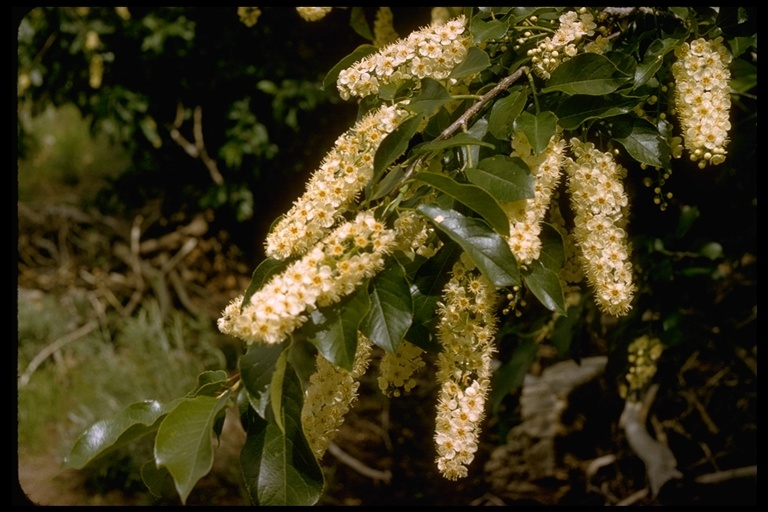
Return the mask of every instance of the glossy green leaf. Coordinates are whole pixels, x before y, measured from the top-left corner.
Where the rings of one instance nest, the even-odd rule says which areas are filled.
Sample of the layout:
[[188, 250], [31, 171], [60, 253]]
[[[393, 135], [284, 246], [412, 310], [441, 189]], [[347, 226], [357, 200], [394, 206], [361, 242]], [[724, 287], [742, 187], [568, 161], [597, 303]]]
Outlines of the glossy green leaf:
[[494, 149], [493, 144], [488, 143], [462, 132], [446, 140], [436, 140], [423, 143], [416, 146], [413, 150], [414, 154], [426, 153], [432, 151], [438, 151], [454, 147], [471, 146], [482, 146]]
[[522, 275], [523, 281], [527, 287], [547, 309], [558, 313], [565, 314], [565, 302], [561, 284], [557, 273], [547, 268], [538, 260], [531, 262], [526, 271]]
[[538, 259], [544, 267], [558, 273], [562, 268], [565, 262], [564, 246], [562, 236], [551, 224], [546, 223], [542, 223], [540, 235], [541, 244], [540, 255]]
[[487, 41], [497, 40], [502, 39], [507, 32], [509, 27], [507, 23], [500, 20], [485, 21], [476, 17], [471, 20], [472, 22], [470, 28], [471, 33], [473, 37], [473, 43], [479, 45]]
[[436, 227], [460, 245], [485, 276], [498, 287], [511, 286], [520, 283], [519, 269], [506, 241], [481, 220], [465, 216], [453, 210], [443, 209], [435, 205], [426, 204], [418, 206], [418, 211], [428, 217]]
[[534, 197], [534, 180], [526, 163], [518, 157], [512, 157], [504, 155], [497, 155], [479, 161], [477, 168], [466, 169], [465, 173], [469, 181], [491, 194], [499, 203], [507, 203]]
[[628, 116], [622, 116], [612, 119], [609, 125], [609, 132], [614, 139], [625, 148], [630, 155], [638, 162], [657, 167], [668, 168], [670, 161], [670, 154], [667, 142], [659, 133], [657, 128], [647, 120]]
[[214, 455], [212, 439], [214, 423], [219, 413], [223, 411], [229, 401], [229, 392], [219, 397], [200, 396], [182, 401], [167, 415], [160, 425], [155, 440], [155, 461], [158, 466], [165, 467], [172, 476], [182, 503], [184, 503], [197, 482], [211, 470]]
[[733, 59], [736, 59], [743, 54], [752, 47], [756, 47], [757, 41], [756, 34], [748, 37], [735, 37], [727, 41], [730, 48]]
[[528, 112], [522, 112], [517, 118], [514, 123], [514, 129], [522, 131], [526, 136], [536, 156], [545, 150], [556, 130], [558, 118], [552, 111], [545, 111], [534, 115]]
[[370, 303], [367, 291], [367, 286], [363, 285], [355, 292], [336, 304], [316, 310], [311, 313], [308, 322], [300, 329], [306, 336], [307, 340], [314, 344], [325, 358], [336, 365], [348, 370], [352, 370], [357, 346], [357, 333], [361, 322], [368, 312]]
[[577, 95], [571, 96], [561, 103], [557, 110], [558, 123], [563, 129], [574, 130], [587, 120], [609, 118], [630, 112], [638, 105], [644, 102], [644, 98], [626, 96], [616, 93], [600, 97], [596, 96]]
[[491, 63], [488, 54], [480, 48], [473, 46], [468, 49], [467, 54], [462, 62], [459, 63], [450, 73], [449, 78], [459, 79], [476, 74], [490, 67]]
[[491, 390], [489, 399], [492, 410], [496, 412], [504, 397], [513, 390], [522, 386], [526, 374], [531, 365], [536, 359], [539, 345], [532, 338], [526, 338], [515, 349], [507, 362], [493, 373], [491, 384]]
[[240, 461], [246, 489], [254, 505], [261, 506], [310, 506], [316, 504], [322, 492], [324, 483], [322, 471], [305, 438], [300, 420], [303, 401], [303, 392], [298, 378], [290, 365], [286, 369], [282, 392], [283, 404], [281, 408], [285, 429], [281, 430], [277, 425], [256, 415], [250, 415], [246, 440], [241, 452]]
[[249, 395], [249, 400], [254, 409], [264, 418], [269, 400], [269, 387], [275, 371], [277, 362], [284, 349], [283, 344], [251, 344], [245, 353], [239, 358], [238, 366], [242, 382]]
[[173, 496], [176, 491], [173, 478], [166, 468], [162, 467], [158, 468], [154, 461], [154, 459], [143, 464], [140, 471], [143, 483], [145, 484], [152, 495], [159, 498], [169, 498]]
[[378, 148], [374, 157], [374, 176], [377, 177], [388, 167], [398, 159], [407, 150], [410, 141], [417, 132], [424, 118], [422, 115], [416, 115], [405, 120], [394, 130], [385, 137]]
[[410, 290], [410, 286], [407, 281], [404, 269], [396, 261], [392, 261], [371, 283], [369, 293], [370, 309], [360, 325], [360, 330], [367, 338], [380, 347], [394, 354], [405, 336], [413, 321], [413, 305]]
[[267, 258], [260, 263], [253, 272], [250, 282], [244, 293], [241, 303], [241, 308], [247, 304], [255, 293], [265, 285], [272, 276], [284, 270], [289, 264], [291, 260], [278, 260], [271, 258]]
[[555, 91], [560, 91], [570, 95], [579, 94], [600, 96], [611, 93], [630, 80], [632, 78], [619, 71], [611, 60], [604, 56], [596, 53], [582, 53], [563, 63], [554, 70], [541, 93], [543, 94]]
[[81, 469], [91, 462], [145, 435], [158, 429], [160, 423], [167, 413], [180, 403], [183, 399], [178, 399], [167, 404], [162, 404], [157, 401], [145, 401], [132, 404], [111, 418], [98, 421], [88, 428], [76, 441], [70, 453], [64, 458], [63, 469]]
[[203, 396], [215, 396], [219, 394], [224, 390], [226, 382], [228, 378], [227, 372], [223, 370], [218, 370], [214, 371], [206, 371], [198, 375], [196, 389], [186, 395], [188, 397]]
[[509, 138], [513, 132], [513, 124], [516, 119], [524, 109], [528, 99], [528, 95], [523, 92], [527, 89], [517, 88], [515, 90], [511, 90], [507, 96], [496, 101], [492, 106], [489, 118], [489, 131], [495, 137], [500, 140], [504, 140]]
[[642, 62], [636, 67], [633, 88], [635, 89], [647, 83], [656, 73], [661, 67], [663, 63], [665, 54], [673, 50], [680, 44], [679, 40], [671, 38], [659, 39], [652, 42], [647, 49]]
[[271, 407], [272, 416], [271, 418], [278, 428], [284, 431], [283, 413], [282, 409], [283, 403], [283, 398], [282, 393], [286, 369], [288, 365], [287, 358], [287, 352], [283, 350], [277, 359], [269, 388], [269, 399]]
[[465, 205], [479, 214], [500, 234], [507, 235], [510, 231], [509, 221], [507, 216], [493, 197], [487, 192], [478, 186], [460, 183], [445, 175], [428, 172], [422, 172], [415, 175], [415, 179], [427, 183]]
[[427, 77], [422, 80], [419, 94], [411, 100], [405, 108], [410, 111], [421, 114], [428, 115], [432, 114], [438, 108], [452, 101], [452, 97], [441, 83], [431, 78]]
[[322, 85], [323, 89], [327, 89], [330, 87], [335, 87], [336, 82], [341, 71], [351, 66], [366, 57], [378, 51], [376, 46], [368, 44], [365, 44], [358, 47], [351, 53], [338, 62], [328, 73], [324, 79]]

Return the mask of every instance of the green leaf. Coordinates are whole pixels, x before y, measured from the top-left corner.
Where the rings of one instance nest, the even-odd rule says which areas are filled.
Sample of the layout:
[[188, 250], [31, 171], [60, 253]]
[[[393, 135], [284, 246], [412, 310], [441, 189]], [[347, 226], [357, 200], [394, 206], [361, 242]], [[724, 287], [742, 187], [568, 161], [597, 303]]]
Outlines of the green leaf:
[[545, 150], [556, 130], [558, 118], [552, 111], [545, 111], [534, 115], [528, 112], [522, 112], [517, 118], [514, 123], [515, 130], [523, 131], [536, 156]]
[[489, 118], [489, 130], [492, 135], [500, 140], [507, 140], [513, 132], [513, 123], [523, 110], [528, 100], [528, 95], [524, 93], [524, 89], [518, 88], [515, 90], [511, 90], [507, 96], [495, 102], [492, 107]]
[[175, 487], [173, 478], [169, 472], [163, 467], [158, 468], [153, 460], [143, 464], [140, 471], [142, 480], [152, 495], [159, 498], [165, 498], [172, 497], [175, 491]]
[[576, 56], [560, 65], [553, 71], [550, 79], [546, 83], [546, 87], [540, 92], [543, 94], [555, 91], [560, 91], [569, 95], [580, 94], [601, 96], [613, 92], [621, 86], [629, 81], [630, 77], [619, 71], [611, 60], [602, 55], [594, 53], [583, 53]]
[[565, 302], [560, 281], [557, 273], [547, 268], [538, 260], [532, 262], [522, 276], [525, 285], [539, 300], [547, 309], [563, 314], [565, 314]]
[[275, 364], [275, 369], [270, 382], [269, 393], [269, 398], [271, 406], [272, 418], [277, 427], [284, 431], [284, 427], [282, 410], [283, 400], [282, 394], [286, 368], [288, 366], [287, 357], [287, 351], [282, 351]]
[[748, 92], [757, 86], [757, 70], [756, 66], [742, 59], [738, 59], [733, 61], [730, 66], [731, 74], [730, 86], [734, 91], [744, 93]]
[[560, 356], [566, 356], [570, 351], [572, 344], [575, 335], [581, 327], [583, 305], [580, 303], [568, 308], [567, 316], [561, 316], [556, 320], [550, 341], [557, 350]]
[[423, 79], [419, 95], [412, 99], [405, 108], [408, 110], [418, 114], [429, 115], [443, 105], [452, 101], [452, 97], [441, 83], [428, 77]]
[[214, 396], [221, 393], [228, 378], [227, 372], [223, 370], [218, 370], [214, 371], [206, 371], [198, 375], [196, 389], [187, 394], [186, 397], [192, 397], [204, 395], [207, 396]]
[[371, 31], [365, 15], [365, 10], [361, 7], [352, 7], [350, 15], [350, 27], [360, 36], [368, 40], [373, 41], [374, 37]]
[[534, 180], [526, 163], [518, 157], [512, 157], [504, 155], [496, 155], [479, 161], [477, 168], [470, 168], [465, 171], [468, 180], [489, 193], [502, 204], [534, 197]]
[[438, 151], [454, 147], [471, 146], [482, 146], [494, 149], [496, 148], [491, 144], [478, 139], [466, 133], [461, 132], [446, 140], [436, 140], [425, 142], [414, 147], [413, 154], [424, 153], [434, 151]]
[[735, 37], [729, 40], [728, 43], [729, 44], [733, 59], [736, 59], [747, 51], [750, 47], [756, 47], [757, 42], [756, 39], [756, 34], [748, 37]]
[[[486, 41], [502, 39], [507, 32], [509, 25], [501, 20], [494, 20], [487, 22], [475, 17], [471, 21], [470, 31], [473, 37], [473, 42], [475, 45], [479, 45]], [[476, 48], [474, 45], [470, 50]]]
[[211, 470], [214, 458], [212, 439], [214, 423], [219, 413], [223, 411], [229, 400], [229, 392], [219, 397], [200, 396], [184, 400], [165, 417], [158, 430], [155, 441], [155, 461], [158, 466], [165, 467], [172, 475], [182, 503], [184, 503], [196, 483]]
[[321, 354], [329, 361], [338, 366], [351, 371], [354, 361], [357, 345], [357, 333], [361, 322], [368, 312], [370, 304], [366, 286], [365, 285], [338, 303], [330, 306], [318, 309], [312, 312], [309, 319], [301, 329], [309, 341], [316, 346]]
[[414, 178], [429, 184], [467, 206], [479, 214], [500, 234], [506, 236], [510, 233], [509, 219], [494, 198], [487, 192], [478, 186], [460, 183], [445, 175], [428, 172], [421, 172], [416, 174]]
[[635, 89], [647, 83], [656, 73], [662, 66], [665, 54], [675, 49], [680, 43], [679, 39], [668, 38], [663, 39], [657, 39], [650, 44], [641, 63], [636, 67], [633, 88]]
[[531, 365], [536, 359], [539, 346], [534, 339], [529, 338], [522, 341], [519, 346], [515, 348], [509, 360], [502, 366], [494, 372], [491, 382], [490, 403], [493, 411], [496, 412], [503, 399], [508, 393], [522, 385], [526, 374]]
[[519, 269], [506, 241], [481, 220], [464, 216], [453, 210], [443, 209], [435, 205], [422, 204], [416, 209], [431, 220], [437, 228], [443, 232], [460, 245], [485, 276], [498, 287], [511, 286], [520, 283]]
[[424, 118], [424, 115], [416, 115], [405, 120], [394, 130], [384, 138], [378, 148], [374, 157], [374, 179], [399, 158], [407, 149], [410, 141], [417, 132]]
[[241, 379], [245, 388], [248, 392], [250, 403], [260, 416], [265, 417], [267, 405], [269, 401], [269, 387], [276, 369], [277, 362], [284, 349], [283, 344], [252, 344], [240, 358], [238, 364]]
[[618, 143], [622, 145], [633, 158], [639, 162], [656, 167], [668, 168], [670, 163], [669, 147], [666, 141], [659, 133], [657, 128], [647, 120], [628, 116], [621, 116], [612, 119], [608, 125], [610, 134]]
[[292, 367], [287, 366], [282, 391], [283, 402], [282, 411], [285, 429], [281, 430], [275, 424], [255, 415], [248, 416], [251, 422], [247, 427], [247, 437], [240, 456], [240, 461], [246, 489], [254, 504], [258, 506], [310, 506], [316, 504], [321, 495], [324, 483], [322, 470], [319, 465], [305, 438], [300, 420], [303, 401], [303, 392], [299, 381]]
[[473, 46], [468, 49], [467, 54], [462, 62], [457, 65], [452, 71], [449, 76], [449, 78], [458, 79], [473, 75], [487, 69], [491, 64], [490, 59], [487, 53], [478, 47]]
[[183, 400], [178, 399], [167, 404], [162, 404], [157, 401], [145, 401], [132, 404], [111, 418], [98, 421], [88, 428], [76, 441], [71, 451], [64, 459], [63, 469], [81, 469], [91, 462], [157, 429], [162, 419], [170, 411]]
[[644, 98], [638, 97], [629, 97], [616, 93], [612, 93], [602, 97], [581, 95], [570, 96], [561, 103], [557, 110], [558, 122], [563, 129], [570, 130], [575, 130], [585, 121], [593, 119], [602, 119], [629, 113], [638, 105], [644, 102]]
[[541, 244], [540, 255], [538, 259], [544, 267], [557, 273], [561, 270], [565, 262], [565, 257], [563, 239], [561, 233], [550, 224], [542, 222], [540, 236]]
[[371, 283], [369, 294], [370, 306], [368, 313], [360, 325], [360, 331], [376, 345], [394, 354], [405, 336], [413, 321], [413, 305], [409, 285], [406, 278], [405, 271], [399, 263], [392, 261]]
[[375, 46], [369, 44], [365, 44], [358, 47], [351, 53], [338, 62], [328, 73], [324, 79], [322, 85], [323, 89], [328, 89], [329, 86], [335, 86], [336, 82], [341, 71], [350, 67], [357, 62], [368, 56], [377, 52], [378, 48]]
[[267, 258], [260, 263], [254, 271], [250, 282], [244, 293], [241, 303], [241, 308], [248, 304], [252, 296], [274, 275], [285, 269], [289, 264], [291, 260], [278, 260], [271, 258]]

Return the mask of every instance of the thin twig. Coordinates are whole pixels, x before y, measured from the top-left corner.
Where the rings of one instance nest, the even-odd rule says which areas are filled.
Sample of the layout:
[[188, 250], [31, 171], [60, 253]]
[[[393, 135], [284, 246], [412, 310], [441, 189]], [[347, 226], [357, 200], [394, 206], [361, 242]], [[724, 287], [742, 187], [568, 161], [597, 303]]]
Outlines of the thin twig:
[[372, 479], [382, 481], [388, 484], [391, 481], [392, 475], [391, 471], [387, 470], [382, 471], [371, 468], [367, 466], [357, 459], [348, 454], [335, 444], [331, 443], [328, 448], [328, 451], [341, 462], [352, 468], [359, 473]]
[[757, 465], [749, 466], [720, 471], [699, 476], [695, 478], [695, 483], [706, 484], [717, 484], [729, 480], [738, 478], [753, 477], [757, 475]]

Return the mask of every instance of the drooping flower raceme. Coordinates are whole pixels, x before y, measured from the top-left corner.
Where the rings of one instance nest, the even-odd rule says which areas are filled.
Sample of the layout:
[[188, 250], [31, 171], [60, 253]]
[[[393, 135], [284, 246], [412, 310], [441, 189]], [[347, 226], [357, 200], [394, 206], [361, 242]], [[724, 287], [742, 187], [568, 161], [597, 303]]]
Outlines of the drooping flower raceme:
[[342, 98], [363, 97], [378, 93], [380, 86], [412, 78], [420, 79], [428, 77], [440, 80], [447, 78], [453, 68], [465, 58], [471, 39], [465, 32], [466, 17], [462, 16], [443, 23], [435, 23], [418, 31], [413, 32], [405, 39], [401, 39], [383, 48], [378, 52], [359, 61], [340, 73], [337, 80], [337, 87]]
[[731, 62], [731, 55], [722, 43], [722, 37], [709, 41], [701, 38], [689, 43], [685, 43], [675, 50], [676, 61], [671, 67], [675, 80], [675, 106], [680, 123], [685, 147], [693, 161], [698, 161], [699, 168], [704, 168], [708, 164], [716, 165], [724, 162], [730, 127], [729, 114], [731, 105], [729, 80], [731, 75], [727, 65]]
[[477, 443], [492, 371], [491, 364], [494, 351], [493, 342], [496, 330], [496, 320], [494, 312], [498, 302], [495, 286], [476, 269], [471, 269], [461, 260], [453, 266], [451, 277], [443, 291], [443, 302], [438, 305], [439, 318], [437, 336], [442, 345], [442, 351], [438, 354], [436, 375], [440, 388], [437, 406], [435, 440], [438, 455], [436, 461], [439, 470], [444, 477], [453, 480], [464, 477], [478, 447]]
[[535, 48], [528, 51], [528, 55], [532, 57], [532, 66], [535, 73], [542, 78], [549, 79], [552, 73], [559, 65], [573, 57], [579, 52], [575, 45], [585, 36], [592, 36], [596, 27], [592, 14], [584, 12], [569, 11], [559, 17], [559, 26], [555, 33], [552, 37], [547, 37]]
[[593, 144], [574, 138], [570, 142], [576, 160], [565, 158], [571, 204], [575, 214], [573, 234], [578, 244], [585, 276], [595, 292], [595, 299], [601, 309], [613, 315], [624, 315], [630, 310], [634, 291], [630, 250], [625, 229], [627, 221], [628, 199], [621, 182], [627, 171], [617, 163], [610, 153], [603, 153], [596, 149]]
[[317, 369], [310, 378], [305, 394], [301, 415], [301, 420], [305, 435], [310, 447], [318, 460], [322, 457], [344, 422], [346, 416], [356, 399], [361, 377], [366, 372], [370, 359], [372, 344], [366, 337], [358, 332], [358, 343], [351, 372], [333, 364], [319, 353], [316, 358]]
[[534, 182], [534, 197], [501, 205], [510, 220], [510, 234], [508, 238], [508, 245], [520, 264], [527, 265], [539, 258], [541, 246], [540, 234], [541, 224], [548, 209], [553, 192], [559, 183], [565, 148], [565, 143], [558, 134], [552, 138], [546, 149], [539, 154], [535, 155], [524, 133], [520, 131], [514, 133], [512, 141], [513, 155], [521, 158], [529, 166]]
[[363, 280], [376, 274], [383, 268], [385, 256], [394, 244], [395, 232], [386, 228], [369, 212], [359, 212], [354, 220], [341, 224], [300, 259], [289, 264], [284, 271], [274, 276], [240, 308], [243, 297], [238, 297], [226, 307], [217, 323], [221, 332], [240, 338], [249, 344], [256, 342], [267, 343], [279, 343], [289, 334], [306, 322], [309, 313], [318, 307], [334, 304], [354, 291]]
[[373, 176], [374, 155], [385, 136], [394, 130], [408, 115], [406, 111], [393, 106], [385, 106], [367, 115], [352, 128], [338, 138], [333, 149], [326, 155], [318, 170], [313, 173], [306, 186], [305, 193], [295, 201], [293, 206], [276, 224], [267, 236], [265, 249], [267, 256], [277, 259], [285, 259], [292, 256], [303, 254], [329, 230]]

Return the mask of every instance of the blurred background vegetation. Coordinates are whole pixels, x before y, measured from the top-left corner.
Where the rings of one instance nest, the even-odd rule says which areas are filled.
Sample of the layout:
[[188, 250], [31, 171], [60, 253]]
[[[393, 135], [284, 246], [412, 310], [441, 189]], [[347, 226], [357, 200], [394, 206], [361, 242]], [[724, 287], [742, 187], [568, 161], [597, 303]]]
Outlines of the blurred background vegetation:
[[[336, 91], [320, 87], [326, 72], [368, 38], [361, 20], [373, 21], [375, 8], [335, 9], [320, 22], [305, 22], [292, 8], [262, 7], [253, 27], [241, 20], [236, 7], [40, 7], [13, 11], [18, 29], [17, 183], [18, 287], [18, 439], [20, 480], [29, 492], [42, 475], [27, 475], [22, 463], [42, 457], [49, 462], [39, 499], [67, 505], [61, 495], [45, 495], [62, 457], [82, 429], [138, 400], [173, 398], [192, 388], [197, 374], [206, 369], [234, 369], [240, 346], [217, 332], [214, 322], [223, 306], [246, 287], [252, 270], [263, 257], [262, 242], [271, 222], [289, 207], [336, 138], [357, 117], [357, 106], [340, 100]], [[691, 357], [727, 365], [756, 365], [756, 146], [756, 98], [749, 88], [735, 98], [729, 159], [720, 169], [703, 172], [683, 161], [666, 180], [652, 170], [630, 169], [627, 185], [633, 196], [631, 227], [640, 280], [638, 315], [649, 315], [667, 349], [659, 374], [673, 391]], [[123, 489], [113, 503], [159, 503], [142, 488], [138, 469], [152, 449], [141, 444], [120, 450], [80, 476], [90, 504], [108, 503], [107, 490]], [[576, 322], [560, 325], [569, 344], [543, 354], [552, 359], [625, 352], [639, 320], [631, 317], [619, 325], [604, 325], [599, 314], [579, 310]], [[709, 443], [749, 458], [756, 441], [756, 372], [735, 372], [747, 403], [730, 402], [729, 418], [741, 423], [737, 433]], [[517, 364], [535, 359], [524, 338], [548, 318], [533, 313], [500, 329], [500, 356]], [[244, 500], [234, 461], [214, 485], [202, 483], [189, 502], [222, 504], [228, 499], [211, 490], [225, 488], [235, 503]], [[393, 8], [396, 31], [402, 36], [430, 22], [430, 8]], [[501, 440], [514, 422], [515, 394], [497, 398], [499, 415], [490, 421], [489, 433]], [[656, 185], [669, 197], [666, 212], [654, 203]], [[616, 379], [625, 371], [626, 359], [615, 359], [610, 370]], [[672, 399], [669, 417], [681, 414]]]

